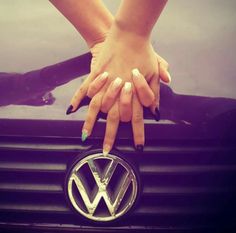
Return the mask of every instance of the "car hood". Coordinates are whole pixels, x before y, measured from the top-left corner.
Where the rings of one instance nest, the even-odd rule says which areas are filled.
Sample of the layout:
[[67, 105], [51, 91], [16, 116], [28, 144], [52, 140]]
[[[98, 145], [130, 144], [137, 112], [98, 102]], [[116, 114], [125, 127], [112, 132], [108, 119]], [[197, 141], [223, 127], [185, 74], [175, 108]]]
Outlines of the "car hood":
[[[69, 127], [66, 133], [79, 137], [86, 114], [89, 101], [87, 97], [77, 112], [70, 115], [66, 115], [66, 110], [70, 102], [70, 98], [89, 72], [89, 67], [91, 55], [88, 53], [78, 57], [50, 66], [23, 74], [13, 74], [1, 73], [1, 92], [4, 97], [0, 99], [0, 105], [1, 133], [6, 135], [13, 134], [26, 134], [27, 131], [31, 136], [40, 132], [49, 135], [57, 135], [64, 126]], [[179, 94], [174, 92], [173, 87], [161, 83], [161, 104], [160, 102], [161, 120], [158, 122], [154, 121], [153, 116], [147, 107], [144, 110], [146, 137], [147, 139], [179, 137], [189, 137], [190, 135], [200, 137], [221, 135], [223, 131], [233, 128], [236, 110], [236, 99], [232, 98]], [[93, 138], [103, 137], [105, 128], [105, 114], [100, 113], [98, 121], [92, 136]], [[121, 123], [117, 138], [132, 138], [132, 132], [130, 123]]]

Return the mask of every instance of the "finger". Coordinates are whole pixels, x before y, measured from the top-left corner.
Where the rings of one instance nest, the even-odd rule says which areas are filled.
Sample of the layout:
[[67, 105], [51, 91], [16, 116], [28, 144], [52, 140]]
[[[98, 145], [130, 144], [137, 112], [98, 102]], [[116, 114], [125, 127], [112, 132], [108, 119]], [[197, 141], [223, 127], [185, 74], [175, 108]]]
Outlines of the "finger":
[[119, 100], [120, 119], [123, 122], [127, 122], [131, 121], [132, 113], [132, 84], [130, 82], [126, 82], [123, 87], [121, 91], [120, 97]]
[[84, 124], [82, 130], [82, 134], [81, 138], [83, 142], [84, 141], [86, 140], [88, 136], [90, 136], [95, 123], [97, 118], [97, 116], [100, 110], [101, 105], [102, 97], [104, 93], [102, 92], [100, 92], [94, 96], [90, 102], [88, 110]]
[[162, 81], [169, 84], [171, 81], [171, 77], [169, 71], [168, 73], [168, 68], [164, 65], [161, 63], [159, 63], [159, 74]]
[[122, 79], [118, 77], [109, 85], [109, 86], [106, 92], [103, 97], [102, 102], [101, 111], [107, 113], [114, 103], [122, 87]]
[[76, 111], [78, 108], [82, 100], [86, 95], [88, 90], [89, 85], [93, 79], [97, 76], [96, 73], [92, 72], [89, 75], [80, 86], [76, 92], [75, 93], [71, 100], [70, 106], [68, 108], [66, 113], [67, 115]]
[[119, 124], [119, 111], [118, 102], [117, 100], [109, 111], [107, 116], [107, 120], [105, 136], [103, 146], [103, 154], [106, 155], [109, 153], [113, 146], [117, 132]]
[[141, 103], [146, 107], [148, 107], [153, 103], [154, 99], [154, 95], [149, 86], [147, 82], [141, 73], [140, 73], [138, 69], [133, 69], [132, 71], [132, 75], [135, 88], [137, 92], [137, 94]]
[[143, 107], [139, 101], [137, 95], [135, 94], [133, 95], [132, 108], [133, 112], [132, 117], [132, 126], [134, 142], [135, 146], [138, 151], [143, 151], [144, 141], [145, 141], [144, 128], [143, 111]]
[[156, 53], [157, 58], [158, 62], [162, 63], [166, 70], [170, 69], [169, 68], [169, 65], [167, 61], [162, 57]]
[[158, 75], [156, 75], [152, 77], [150, 81], [149, 85], [155, 97], [154, 102], [151, 104], [150, 109], [153, 114], [156, 121], [159, 121], [160, 119], [160, 113], [159, 109], [160, 103], [160, 79]]
[[92, 98], [102, 87], [105, 83], [108, 77], [108, 72], [104, 72], [104, 73], [100, 75], [91, 82], [88, 88], [87, 95], [88, 97]]
[[160, 78], [163, 82], [168, 83], [172, 82], [171, 81], [171, 77], [169, 71], [169, 65], [167, 61], [163, 58], [157, 54], [156, 54], [158, 62], [158, 67]]

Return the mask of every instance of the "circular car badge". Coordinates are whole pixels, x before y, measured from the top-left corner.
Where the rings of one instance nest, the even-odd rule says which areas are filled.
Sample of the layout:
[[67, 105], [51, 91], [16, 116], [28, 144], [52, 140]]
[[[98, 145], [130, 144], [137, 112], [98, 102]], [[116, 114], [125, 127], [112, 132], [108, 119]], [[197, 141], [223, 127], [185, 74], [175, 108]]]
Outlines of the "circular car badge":
[[74, 209], [88, 219], [102, 222], [114, 220], [122, 216], [130, 210], [136, 200], [138, 189], [137, 180], [133, 169], [125, 160], [115, 155], [109, 154], [105, 156], [101, 153], [95, 153], [87, 156], [78, 161], [71, 169], [67, 181], [67, 193], [70, 201]]

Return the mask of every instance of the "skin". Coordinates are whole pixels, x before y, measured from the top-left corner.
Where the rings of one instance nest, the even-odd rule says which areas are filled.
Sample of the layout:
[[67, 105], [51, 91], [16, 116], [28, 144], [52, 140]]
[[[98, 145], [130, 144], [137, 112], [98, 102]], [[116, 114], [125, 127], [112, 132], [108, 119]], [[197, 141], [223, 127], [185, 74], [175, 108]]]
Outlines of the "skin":
[[[68, 19], [79, 33], [80, 33], [87, 43], [89, 48], [93, 47], [100, 42], [103, 42], [105, 37], [111, 26], [113, 21], [113, 16], [105, 6], [101, 0], [61, 0], [50, 0], [51, 3]], [[94, 22], [96, 18], [96, 24]]]
[[[156, 107], [159, 107], [159, 82], [160, 78], [165, 82], [170, 82], [170, 76], [167, 70], [169, 65], [165, 60], [155, 53], [150, 43], [150, 33], [154, 25], [165, 5], [166, 1], [162, 0], [158, 1], [150, 0], [145, 1], [141, 0], [127, 0], [123, 1], [115, 19], [100, 1], [92, 0], [88, 5], [88, 1], [66, 0], [50, 0], [58, 8], [83, 36], [91, 50], [93, 57], [91, 64], [91, 73], [77, 91], [70, 102], [75, 111], [83, 98], [87, 95], [92, 98], [82, 132], [85, 136], [85, 138], [91, 134], [97, 115], [100, 110], [108, 114], [106, 130], [103, 147], [105, 155], [109, 152], [113, 145], [120, 120], [126, 122], [131, 121], [133, 130], [134, 141], [135, 145], [144, 145], [144, 137], [143, 106], [149, 106], [153, 114]], [[114, 85], [118, 76], [121, 80], [120, 86]], [[124, 83], [128, 83], [131, 86], [128, 92], [125, 88]], [[107, 77], [101, 78], [104, 71], [108, 73]], [[87, 12], [91, 12], [88, 14], [79, 14], [80, 11]], [[135, 68], [140, 72], [131, 72]], [[94, 18], [96, 18], [96, 26], [94, 26]], [[132, 13], [130, 16], [130, 9], [132, 9]]]

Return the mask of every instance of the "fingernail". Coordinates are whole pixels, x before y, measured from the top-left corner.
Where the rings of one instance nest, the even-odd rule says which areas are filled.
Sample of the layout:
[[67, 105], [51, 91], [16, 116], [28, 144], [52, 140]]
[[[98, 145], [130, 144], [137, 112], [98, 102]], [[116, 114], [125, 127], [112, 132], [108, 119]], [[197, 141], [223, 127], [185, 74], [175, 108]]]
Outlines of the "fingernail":
[[121, 84], [122, 83], [122, 79], [118, 77], [114, 80], [114, 81], [112, 86], [114, 90], [118, 88]]
[[141, 145], [137, 145], [136, 148], [136, 150], [140, 152], [143, 152], [143, 145], [139, 144]]
[[166, 70], [169, 81], [167, 82], [170, 84], [172, 79], [171, 78], [170, 73], [167, 71]]
[[88, 136], [88, 134], [87, 130], [82, 130], [82, 132], [81, 139], [83, 143], [87, 138]]
[[132, 73], [134, 77], [139, 77], [140, 73], [138, 69], [136, 68], [132, 70]]
[[103, 80], [107, 78], [108, 76], [108, 72], [104, 72], [100, 77], [101, 80]]
[[132, 85], [131, 86], [131, 82], [125, 82], [124, 89], [126, 93], [130, 93]]
[[103, 151], [103, 155], [106, 156], [107, 156], [111, 149], [111, 147], [110, 146], [106, 144], [105, 146], [104, 144]]
[[156, 121], [159, 121], [160, 119], [160, 112], [157, 106], [155, 109], [155, 111], [154, 116]]
[[70, 105], [67, 110], [66, 113], [66, 115], [68, 115], [72, 113], [73, 106], [71, 105]]

